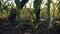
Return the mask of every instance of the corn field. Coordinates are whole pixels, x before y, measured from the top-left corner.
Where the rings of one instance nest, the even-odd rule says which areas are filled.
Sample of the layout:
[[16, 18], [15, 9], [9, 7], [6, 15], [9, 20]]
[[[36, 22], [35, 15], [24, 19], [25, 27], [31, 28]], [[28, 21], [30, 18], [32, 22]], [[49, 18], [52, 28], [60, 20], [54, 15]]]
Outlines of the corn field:
[[60, 0], [0, 0], [0, 34], [60, 34]]

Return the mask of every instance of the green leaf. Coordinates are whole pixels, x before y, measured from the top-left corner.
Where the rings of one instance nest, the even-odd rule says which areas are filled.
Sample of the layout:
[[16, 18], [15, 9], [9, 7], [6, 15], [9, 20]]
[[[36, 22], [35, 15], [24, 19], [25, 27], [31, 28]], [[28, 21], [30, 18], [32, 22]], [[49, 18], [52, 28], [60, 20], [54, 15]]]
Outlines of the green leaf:
[[35, 0], [34, 2], [34, 6], [35, 10], [38, 10], [38, 7], [39, 9], [42, 1], [40, 0]]
[[20, 8], [20, 0], [15, 0], [16, 6], [19, 10]]

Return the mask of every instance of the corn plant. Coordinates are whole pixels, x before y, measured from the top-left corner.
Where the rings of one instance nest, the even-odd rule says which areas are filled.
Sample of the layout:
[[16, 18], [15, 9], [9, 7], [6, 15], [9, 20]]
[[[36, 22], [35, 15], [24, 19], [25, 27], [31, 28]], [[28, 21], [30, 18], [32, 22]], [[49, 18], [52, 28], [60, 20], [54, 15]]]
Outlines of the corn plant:
[[42, 1], [43, 0], [34, 0], [34, 6], [33, 4], [34, 8], [36, 19], [34, 23], [34, 28], [36, 29], [38, 26], [40, 19], [40, 13], [41, 9], [40, 8]]
[[[9, 6], [5, 4], [9, 1], [4, 2], [4, 0], [0, 0], [0, 12], [2, 15], [3, 17], [4, 13], [3, 15], [5, 9], [6, 11], [7, 13], [9, 9], [8, 7]], [[2, 4], [2, 2], [3, 2], [3, 3]]]
[[58, 14], [60, 14], [60, 2], [59, 0], [58, 7], [59, 11]]
[[47, 4], [48, 8], [47, 9], [48, 21], [50, 23], [49, 28], [51, 24], [50, 21], [50, 8], [51, 0], [46, 0], [49, 2]]
[[[59, 21], [59, 19], [54, 17], [56, 17], [55, 15], [57, 14], [57, 15], [59, 15], [60, 12], [59, 12], [59, 9], [56, 9], [56, 7], [55, 6], [58, 6], [56, 5], [57, 3], [54, 3], [52, 2], [53, 3], [53, 11], [52, 12], [54, 13], [52, 15], [53, 15], [52, 22], [49, 22], [50, 23], [49, 28], [53, 28], [54, 23], [55, 24], [55, 21]], [[51, 18], [49, 17], [50, 19], [49, 20], [51, 20]], [[56, 11], [56, 10], [58, 10]], [[58, 5], [59, 5], [59, 4]], [[55, 12], [56, 12], [56, 13]], [[58, 13], [57, 12], [58, 12]], [[51, 14], [51, 13], [50, 13]], [[50, 16], [50, 15], [49, 15]], [[58, 16], [59, 17], [59, 16]]]
[[[17, 12], [16, 10], [16, 15], [18, 16], [19, 20], [20, 21], [22, 20], [20, 18], [20, 12], [19, 12], [29, 0], [22, 0], [20, 3], [20, 0], [15, 0], [16, 8]], [[20, 24], [19, 24], [14, 28], [18, 28], [16, 27], [20, 26], [21, 23], [21, 21], [20, 23]]]

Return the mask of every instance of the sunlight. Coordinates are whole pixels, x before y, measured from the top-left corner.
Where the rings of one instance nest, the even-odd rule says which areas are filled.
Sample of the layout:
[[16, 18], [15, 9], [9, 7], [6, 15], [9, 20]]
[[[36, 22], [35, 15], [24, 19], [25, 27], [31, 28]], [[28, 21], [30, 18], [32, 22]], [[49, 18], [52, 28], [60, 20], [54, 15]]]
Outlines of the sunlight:
[[[29, 0], [27, 4], [26, 5], [27, 8], [33, 8], [33, 1], [35, 0]], [[42, 8], [46, 7], [44, 5], [47, 1], [48, 0], [43, 0], [44, 4], [41, 5], [41, 9]], [[14, 0], [9, 0], [11, 1], [15, 4], [13, 5], [16, 6]], [[58, 1], [56, 0], [51, 0], [55, 3]], [[5, 1], [7, 0], [3, 0]], [[23, 0], [19, 0], [21, 1]]]
[[35, 0], [29, 0], [27, 4], [26, 5], [27, 8], [33, 8], [33, 1]]
[[58, 2], [56, 1], [58, 0], [53, 0], [54, 3]]

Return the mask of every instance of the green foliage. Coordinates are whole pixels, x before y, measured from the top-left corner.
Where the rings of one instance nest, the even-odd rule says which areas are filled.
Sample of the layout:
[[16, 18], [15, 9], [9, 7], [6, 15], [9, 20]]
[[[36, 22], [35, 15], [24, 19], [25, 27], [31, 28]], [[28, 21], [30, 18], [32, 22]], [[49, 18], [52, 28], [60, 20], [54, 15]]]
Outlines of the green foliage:
[[48, 0], [48, 6], [47, 10], [49, 11], [47, 11], [48, 19], [50, 19], [50, 6], [51, 0]]
[[15, 0], [16, 5], [17, 9], [20, 9], [20, 0]]
[[60, 14], [60, 2], [59, 0], [58, 7], [59, 11], [58, 14]]
[[40, 8], [40, 7], [42, 0], [37, 0], [39, 1], [35, 0], [34, 3], [34, 7], [37, 12], [38, 8]]
[[[38, 23], [37, 24], [35, 23], [36, 21], [35, 20], [36, 20], [36, 14], [39, 8], [40, 9], [40, 14], [38, 15], [43, 16], [44, 15], [45, 16], [45, 15], [48, 15], [49, 22], [48, 22], [49, 23], [49, 27], [53, 27], [51, 25], [54, 25], [50, 22], [51, 14], [53, 16], [53, 20], [52, 21], [54, 20], [55, 17], [55, 15], [59, 15], [60, 16], [60, 0], [58, 4], [56, 3], [57, 5], [54, 5], [53, 2], [51, 0], [48, 0], [48, 3], [46, 3], [47, 7], [46, 6], [47, 10], [44, 9], [40, 9], [41, 8], [41, 5], [43, 2], [42, 2], [43, 0], [34, 0], [34, 5], [33, 5], [34, 8], [32, 9], [31, 8], [23, 8], [23, 9], [20, 9], [20, 0], [15, 0], [16, 7], [14, 8], [13, 4], [8, 4], [7, 6], [6, 4], [8, 1], [6, 1], [5, 3], [3, 2], [3, 3], [1, 3], [1, 0], [0, 0], [0, 12], [1, 12], [1, 14], [3, 14], [3, 15], [8, 12], [8, 14], [6, 14], [5, 16], [8, 15], [10, 13], [10, 10], [11, 8], [7, 7], [10, 6], [18, 11], [15, 11], [16, 12], [17, 17], [19, 19], [20, 22], [19, 22], [20, 24], [17, 25], [17, 26], [22, 26], [22, 24], [21, 23], [25, 24], [24, 23], [27, 23], [28, 22], [29, 24], [31, 24], [31, 27], [35, 29], [37, 29], [38, 27], [41, 24], [41, 22]], [[52, 6], [50, 6], [51, 5], [51, 2], [53, 4]], [[58, 9], [55, 6], [57, 6], [58, 5]], [[53, 9], [50, 9], [52, 7]], [[27, 22], [24, 22], [24, 21], [27, 21]], [[53, 15], [52, 13], [54, 13]], [[57, 13], [58, 12], [58, 13]], [[54, 16], [53, 16], [54, 15]], [[57, 17], [57, 16], [56, 16]], [[30, 20], [30, 21], [29, 21]], [[23, 23], [24, 22], [24, 23]], [[60, 22], [59, 23], [60, 23]]]

